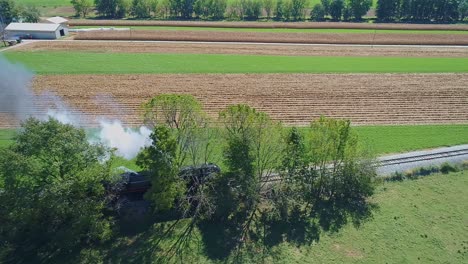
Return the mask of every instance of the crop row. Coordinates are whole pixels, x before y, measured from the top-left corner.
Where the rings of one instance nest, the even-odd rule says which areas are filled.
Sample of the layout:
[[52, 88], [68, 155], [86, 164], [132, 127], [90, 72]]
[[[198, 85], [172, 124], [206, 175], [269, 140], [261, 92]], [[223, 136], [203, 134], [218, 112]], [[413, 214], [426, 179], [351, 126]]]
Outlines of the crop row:
[[71, 20], [69, 24], [72, 26], [152, 26], [165, 26], [188, 27], [204, 27], [227, 28], [280, 28], [303, 29], [362, 29], [397, 30], [452, 30], [463, 31], [468, 30], [468, 25], [458, 24], [459, 25], [441, 24], [410, 24], [374, 23], [370, 24], [362, 23], [319, 22], [269, 22], [265, 23], [259, 22], [228, 22], [188, 21], [159, 21], [137, 20]]

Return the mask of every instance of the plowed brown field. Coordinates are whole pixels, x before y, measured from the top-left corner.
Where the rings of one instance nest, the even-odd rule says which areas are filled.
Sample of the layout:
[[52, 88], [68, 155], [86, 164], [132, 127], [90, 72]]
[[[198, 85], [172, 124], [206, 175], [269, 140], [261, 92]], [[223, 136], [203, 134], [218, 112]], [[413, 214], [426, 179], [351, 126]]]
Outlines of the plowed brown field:
[[285, 45], [232, 44], [226, 43], [213, 44], [199, 43], [162, 43], [140, 42], [90, 41], [69, 41], [65, 42], [49, 41], [42, 41], [33, 43], [16, 48], [17, 51], [75, 51], [98, 52], [150, 53], [180, 53], [203, 54], [235, 54], [258, 55], [275, 55], [298, 56], [384, 56], [407, 57], [468, 57], [468, 48], [452, 48], [404, 47], [362, 47], [342, 46], [338, 47], [334, 46], [319, 46]]
[[74, 39], [81, 40], [142, 40], [165, 41], [192, 41], [215, 42], [249, 42], [272, 43], [293, 43], [316, 44], [343, 44], [384, 45], [468, 45], [468, 36], [464, 34], [362, 34], [318, 33], [281, 33], [259, 32], [246, 32], [198, 31], [138, 30], [129, 30], [127, 31], [100, 31], [78, 32]]
[[[130, 125], [141, 125], [139, 105], [153, 96], [163, 93], [192, 94], [202, 102], [206, 110], [211, 116], [216, 117], [219, 110], [231, 104], [245, 103], [267, 112], [274, 118], [288, 124], [305, 125], [311, 120], [322, 115], [338, 118], [350, 118], [354, 124], [427, 124], [466, 123], [468, 119], [468, 74], [338, 74], [183, 74], [166, 74], [162, 75], [81, 75], [37, 76], [33, 86], [38, 91], [49, 90], [55, 92], [74, 108], [84, 113], [90, 120], [98, 116], [121, 119]], [[4, 116], [0, 118], [1, 127], [16, 126]], [[112, 96], [113, 100], [95, 100], [104, 93]]]
[[162, 21], [114, 20], [87, 20], [71, 20], [69, 23], [70, 26], [163, 26], [196, 27], [236, 28], [281, 28], [304, 29], [371, 29], [404, 30], [468, 30], [468, 25], [464, 25], [460, 24], [456, 25], [450, 24], [409, 24], [375, 23], [371, 24], [367, 23], [353, 23], [331, 22], [266, 22], [214, 22], [202, 21], [198, 22], [190, 21]]

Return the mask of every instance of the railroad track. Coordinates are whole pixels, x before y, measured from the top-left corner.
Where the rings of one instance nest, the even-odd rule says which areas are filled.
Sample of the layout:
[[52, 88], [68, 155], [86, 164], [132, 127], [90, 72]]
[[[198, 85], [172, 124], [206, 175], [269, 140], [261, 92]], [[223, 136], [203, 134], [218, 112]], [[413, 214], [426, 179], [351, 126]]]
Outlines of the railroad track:
[[[460, 149], [456, 150], [425, 154], [406, 157], [396, 158], [391, 158], [389, 159], [383, 158], [376, 162], [375, 165], [377, 167], [382, 167], [394, 165], [404, 164], [424, 161], [433, 160], [444, 158], [460, 156], [464, 155], [468, 155], [468, 148], [463, 148], [465, 149]], [[267, 182], [267, 183], [279, 181], [281, 180], [279, 174], [275, 173], [262, 180], [262, 182]]]
[[417, 162], [437, 159], [464, 155], [468, 155], [468, 148], [464, 148], [466, 149], [461, 149], [457, 150], [440, 152], [420, 155], [406, 157], [386, 159], [385, 158], [381, 159], [378, 163], [378, 167], [382, 167], [386, 166], [403, 164]]

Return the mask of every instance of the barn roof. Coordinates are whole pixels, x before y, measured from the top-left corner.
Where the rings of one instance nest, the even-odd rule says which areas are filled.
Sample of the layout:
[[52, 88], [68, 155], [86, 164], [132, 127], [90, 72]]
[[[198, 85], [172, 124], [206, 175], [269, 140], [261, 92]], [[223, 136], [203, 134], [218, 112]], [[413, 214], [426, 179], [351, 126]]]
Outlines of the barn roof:
[[62, 17], [56, 16], [57, 17], [53, 17], [46, 19], [46, 21], [56, 24], [60, 24], [68, 22], [68, 20]]
[[5, 29], [5, 30], [14, 31], [32, 31], [47, 32], [56, 31], [60, 26], [60, 24], [56, 24], [38, 23], [10, 23]]

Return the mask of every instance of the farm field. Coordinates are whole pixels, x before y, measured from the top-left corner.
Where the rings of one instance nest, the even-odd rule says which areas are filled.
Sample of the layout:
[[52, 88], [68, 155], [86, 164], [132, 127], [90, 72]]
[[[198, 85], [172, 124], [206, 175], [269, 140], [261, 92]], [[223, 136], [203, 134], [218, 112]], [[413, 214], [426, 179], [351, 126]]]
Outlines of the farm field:
[[[203, 31], [214, 31], [237, 32], [272, 32], [289, 33], [287, 32], [296, 33], [343, 33], [378, 34], [468, 34], [468, 31], [442, 30], [414, 30], [382, 29], [326, 29], [322, 28], [314, 29], [285, 28], [239, 28], [207, 27], [161, 26], [131, 26], [130, 30], [168, 30]], [[95, 28], [98, 26], [74, 26], [73, 29], [80, 29]], [[125, 26], [114, 26], [114, 28], [129, 28]]]
[[371, 48], [365, 47], [347, 45], [339, 46], [293, 45], [271, 44], [266, 45], [248, 44], [216, 43], [193, 43], [173, 42], [169, 43], [113, 41], [44, 41], [36, 42], [16, 48], [16, 51], [35, 52], [47, 52], [54, 51], [104, 53], [143, 53], [196, 54], [232, 54], [255, 55], [273, 55], [296, 56], [331, 56], [335, 57], [340, 56], [403, 57], [438, 57], [459, 58], [468, 57], [468, 48], [461, 47], [457, 48], [404, 46], [405, 47], [376, 46]]
[[[465, 124], [468, 119], [467, 88], [468, 74], [125, 74], [111, 75], [41, 75], [36, 77], [34, 84], [36, 91], [40, 92], [46, 90], [56, 93], [74, 108], [82, 112], [92, 120], [97, 116], [122, 119], [127, 124], [134, 126], [141, 125], [141, 103], [156, 95], [163, 93], [172, 93], [191, 94], [200, 100], [206, 110], [212, 117], [216, 117], [219, 110], [224, 109], [228, 104], [246, 103], [268, 113], [275, 119], [291, 125], [307, 125], [311, 120], [323, 115], [338, 118], [349, 118], [355, 125], [390, 124], [451, 124], [456, 123]], [[112, 96], [115, 101], [105, 104], [95, 100], [96, 96], [106, 94]], [[16, 125], [4, 118], [1, 122], [5, 128]]]
[[399, 34], [395, 33], [389, 34], [379, 34], [357, 33], [353, 34], [343, 33], [301, 33], [289, 32], [285, 33], [273, 32], [237, 32], [211, 31], [173, 30], [110, 30], [106, 31], [92, 31], [78, 32], [73, 39], [82, 40], [142, 40], [165, 41], [191, 41], [214, 42], [245, 42], [278, 43], [326, 44], [352, 44], [408, 45], [468, 45], [468, 38], [466, 34]]
[[139, 53], [100, 53], [78, 52], [8, 52], [4, 55], [12, 61], [22, 63], [38, 74], [104, 74], [149, 73], [442, 73], [452, 72], [459, 73], [468, 72], [468, 58], [427, 58], [405, 57], [362, 57], [340, 56], [336, 57], [318, 56], [279, 56], [204, 54], [163, 54], [151, 53], [147, 54]]
[[205, 28], [209, 27], [220, 28], [260, 28], [279, 29], [283, 28], [290, 29], [352, 29], [407, 30], [427, 30], [429, 34], [433, 30], [438, 31], [442, 30], [455, 31], [468, 31], [468, 25], [462, 24], [412, 24], [390, 23], [364, 23], [320, 22], [259, 22], [239, 21], [235, 22], [221, 21], [214, 22], [212, 21], [175, 21], [153, 20], [93, 20], [89, 19], [85, 20], [75, 19], [70, 21], [70, 26], [123, 26], [127, 27], [134, 26], [148, 26], [193, 27], [201, 27]]

